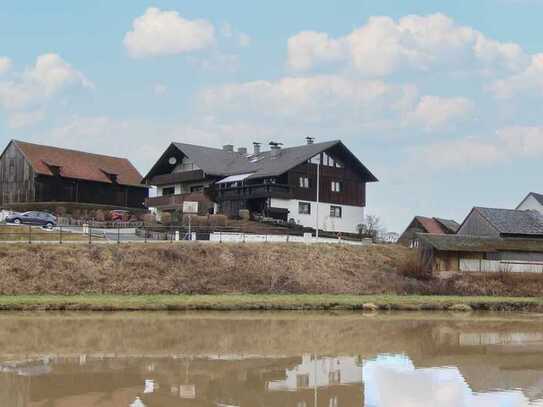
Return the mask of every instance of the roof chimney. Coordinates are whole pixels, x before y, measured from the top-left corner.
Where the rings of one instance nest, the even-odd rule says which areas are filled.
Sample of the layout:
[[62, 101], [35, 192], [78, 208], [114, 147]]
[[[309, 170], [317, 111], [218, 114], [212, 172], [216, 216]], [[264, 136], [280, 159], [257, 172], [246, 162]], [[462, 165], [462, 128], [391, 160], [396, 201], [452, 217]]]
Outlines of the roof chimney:
[[223, 145], [223, 151], [233, 152], [234, 150], [234, 146], [230, 144], [225, 144], [227, 145]]
[[253, 142], [253, 145], [254, 155], [256, 155], [260, 154], [261, 150], [261, 143], [257, 142]]
[[280, 154], [281, 147], [282, 143], [271, 141], [269, 143], [271, 151], [271, 158], [277, 158]]
[[314, 142], [314, 138], [309, 136], [308, 136], [305, 138], [308, 145], [311, 144], [315, 143]]
[[238, 149], [238, 153], [241, 155], [246, 156], [247, 154], [247, 148], [245, 147], [239, 147]]

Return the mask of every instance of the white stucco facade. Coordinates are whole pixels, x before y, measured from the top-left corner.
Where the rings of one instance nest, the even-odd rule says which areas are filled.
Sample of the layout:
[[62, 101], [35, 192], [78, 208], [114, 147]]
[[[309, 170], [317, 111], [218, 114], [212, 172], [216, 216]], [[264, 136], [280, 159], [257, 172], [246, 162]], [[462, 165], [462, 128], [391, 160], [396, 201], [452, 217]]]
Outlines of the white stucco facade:
[[[320, 202], [318, 205], [318, 221], [319, 229], [327, 231], [350, 233], [358, 233], [357, 225], [364, 223], [365, 208], [360, 206], [343, 205]], [[288, 219], [294, 219], [296, 223], [306, 227], [315, 228], [317, 209], [317, 202], [313, 201], [304, 201], [293, 199], [288, 200], [284, 199], [271, 198], [270, 207], [289, 209]], [[299, 214], [299, 202], [305, 202], [310, 204], [310, 214]], [[331, 206], [341, 207], [341, 218], [330, 216]]]
[[530, 194], [525, 198], [517, 208], [519, 210], [534, 210], [538, 211], [543, 214], [543, 207], [534, 196]]

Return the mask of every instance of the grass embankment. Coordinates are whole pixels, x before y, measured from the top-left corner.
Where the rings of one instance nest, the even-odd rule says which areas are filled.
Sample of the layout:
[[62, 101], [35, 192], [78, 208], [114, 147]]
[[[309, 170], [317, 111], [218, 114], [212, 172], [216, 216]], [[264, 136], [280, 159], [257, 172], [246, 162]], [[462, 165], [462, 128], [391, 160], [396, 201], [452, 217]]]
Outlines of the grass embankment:
[[459, 273], [447, 279], [415, 274], [408, 267], [414, 252], [399, 246], [392, 245], [360, 247], [344, 245], [266, 244], [212, 244], [192, 243], [175, 245], [166, 243], [149, 245], [136, 244], [106, 245], [0, 245], [0, 308], [10, 309], [288, 309], [437, 309], [462, 308], [461, 304], [467, 304], [473, 309], [543, 309], [543, 275], [524, 275], [516, 273], [485, 274], [481, 276]]
[[79, 295], [71, 296], [49, 295], [30, 295], [0, 296], [0, 310], [90, 310], [95, 311], [126, 310], [151, 310], [155, 311], [174, 310], [362, 310], [366, 311], [387, 310], [401, 310], [405, 311], [430, 310], [468, 311], [472, 310], [519, 311], [543, 311], [543, 299], [523, 297], [453, 296], [416, 296], [382, 295], [296, 295], [289, 294], [277, 295], [232, 294], [226, 295]]

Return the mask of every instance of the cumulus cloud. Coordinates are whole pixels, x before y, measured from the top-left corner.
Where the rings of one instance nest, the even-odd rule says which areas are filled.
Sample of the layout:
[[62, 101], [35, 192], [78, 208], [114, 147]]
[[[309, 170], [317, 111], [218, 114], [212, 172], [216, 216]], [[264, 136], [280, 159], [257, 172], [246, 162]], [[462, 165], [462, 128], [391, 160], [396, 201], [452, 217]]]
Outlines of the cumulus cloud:
[[12, 62], [10, 58], [4, 57], [0, 57], [0, 75], [2, 75], [9, 71], [11, 68]]
[[243, 117], [249, 120], [269, 122], [272, 126], [279, 120], [285, 120], [291, 123], [320, 124], [335, 128], [350, 127], [354, 129], [387, 129], [411, 126], [421, 126], [428, 129], [442, 128], [452, 122], [460, 121], [467, 117], [473, 109], [473, 105], [468, 99], [427, 96], [420, 97], [416, 86], [409, 84], [402, 85], [390, 84], [380, 80], [366, 80], [349, 78], [337, 75], [316, 75], [304, 77], [287, 77], [274, 81], [261, 80], [236, 84], [230, 84], [207, 89], [199, 94], [199, 104], [205, 111], [230, 117]]
[[543, 53], [532, 55], [531, 62], [527, 68], [521, 72], [511, 76], [495, 81], [489, 88], [495, 95], [497, 97], [501, 99], [507, 99], [519, 94], [534, 93], [537, 95], [543, 95]]
[[324, 63], [345, 61], [358, 72], [373, 76], [384, 76], [408, 68], [419, 71], [426, 71], [439, 68], [450, 70], [463, 69], [467, 66], [496, 69], [517, 70], [525, 66], [529, 58], [518, 44], [499, 42], [488, 38], [473, 28], [456, 24], [451, 18], [442, 14], [434, 14], [426, 16], [412, 15], [395, 20], [389, 17], [370, 17], [367, 23], [343, 37], [331, 38], [326, 33], [310, 32], [300, 32], [288, 40], [288, 65], [294, 70], [307, 70]]
[[464, 119], [472, 113], [474, 109], [474, 105], [469, 99], [462, 97], [448, 98], [433, 96], [423, 96], [420, 100], [413, 112], [408, 114], [408, 121], [415, 125], [419, 124], [429, 130], [439, 129], [447, 125], [448, 123]]
[[132, 30], [126, 33], [123, 42], [130, 56], [136, 58], [165, 55], [180, 54], [203, 49], [210, 47], [215, 43], [215, 28], [210, 22], [201, 19], [191, 20], [181, 17], [177, 11], [163, 11], [157, 8], [152, 7], [147, 9], [145, 13], [134, 20]]
[[517, 158], [534, 158], [543, 155], [543, 126], [515, 126], [498, 129], [492, 137], [470, 137], [434, 143], [412, 149], [412, 163], [421, 163], [435, 169], [461, 169], [491, 166], [506, 160], [513, 160]]
[[51, 53], [38, 56], [34, 65], [28, 68], [21, 73], [15, 75], [13, 79], [0, 81], [0, 107], [4, 108], [8, 115], [8, 123], [14, 127], [20, 127], [37, 122], [44, 117], [43, 109], [47, 101], [69, 88], [74, 87], [93, 88], [93, 84], [79, 71], [75, 69], [58, 55]]

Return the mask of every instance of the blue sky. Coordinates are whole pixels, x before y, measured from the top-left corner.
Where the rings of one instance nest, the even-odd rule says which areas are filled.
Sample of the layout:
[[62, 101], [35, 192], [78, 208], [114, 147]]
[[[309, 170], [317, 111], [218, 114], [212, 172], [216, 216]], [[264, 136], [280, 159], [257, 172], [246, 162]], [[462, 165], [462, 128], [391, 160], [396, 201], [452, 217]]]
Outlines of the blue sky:
[[543, 0], [423, 1], [310, 1], [253, 3], [238, 1], [3, 2], [0, 12], [0, 143], [13, 138], [130, 157], [143, 174], [171, 140], [217, 146], [228, 143], [248, 147], [252, 141], [283, 141], [286, 146], [300, 144], [308, 134], [320, 141], [341, 138], [381, 180], [368, 188], [368, 213], [379, 215], [388, 230], [400, 232], [414, 214], [462, 219], [472, 206], [514, 207], [529, 190], [543, 191], [536, 164], [543, 154], [543, 28], [540, 22]]

